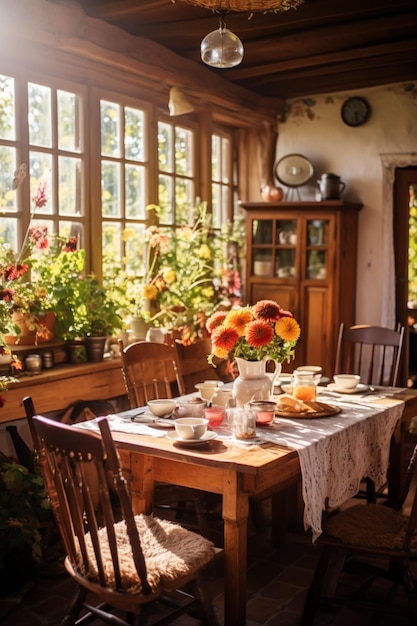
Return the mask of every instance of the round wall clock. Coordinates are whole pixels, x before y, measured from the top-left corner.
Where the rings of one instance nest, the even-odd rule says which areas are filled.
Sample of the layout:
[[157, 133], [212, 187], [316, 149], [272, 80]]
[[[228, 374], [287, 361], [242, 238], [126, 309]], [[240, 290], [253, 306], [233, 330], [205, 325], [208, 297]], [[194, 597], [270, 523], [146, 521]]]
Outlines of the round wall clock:
[[366, 98], [354, 96], [347, 99], [343, 104], [341, 110], [341, 118], [346, 125], [353, 127], [357, 127], [366, 123], [370, 115], [370, 106]]

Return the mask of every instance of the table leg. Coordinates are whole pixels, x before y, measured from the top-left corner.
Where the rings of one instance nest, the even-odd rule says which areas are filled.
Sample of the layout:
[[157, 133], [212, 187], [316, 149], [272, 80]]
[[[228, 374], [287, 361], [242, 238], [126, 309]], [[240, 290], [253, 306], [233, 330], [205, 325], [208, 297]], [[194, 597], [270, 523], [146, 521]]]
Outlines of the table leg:
[[244, 492], [241, 476], [233, 472], [226, 472], [223, 495], [224, 545], [225, 569], [224, 626], [237, 626], [246, 624], [246, 583], [247, 561], [247, 529], [249, 509], [249, 495]]
[[131, 494], [133, 511], [136, 514], [142, 513], [151, 514], [153, 510], [154, 492], [153, 463], [153, 458], [144, 454], [128, 453], [124, 452], [121, 456], [122, 468], [128, 471], [130, 475], [129, 489]]

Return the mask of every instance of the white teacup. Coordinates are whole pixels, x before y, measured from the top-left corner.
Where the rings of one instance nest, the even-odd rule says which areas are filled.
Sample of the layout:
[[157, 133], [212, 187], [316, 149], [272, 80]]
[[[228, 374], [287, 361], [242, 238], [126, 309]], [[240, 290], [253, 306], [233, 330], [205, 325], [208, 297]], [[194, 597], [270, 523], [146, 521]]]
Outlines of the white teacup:
[[178, 401], [175, 408], [173, 412], [174, 417], [179, 418], [194, 417], [192, 418], [203, 417], [204, 409], [207, 404], [205, 400], [195, 398], [194, 400], [190, 400]]
[[360, 376], [352, 374], [338, 374], [333, 376], [334, 381], [337, 387], [341, 389], [351, 389], [355, 390], [360, 382]]
[[175, 428], [176, 432], [181, 439], [188, 440], [200, 439], [204, 435], [207, 430], [208, 420], [203, 418], [187, 417], [183, 418], [175, 419]]

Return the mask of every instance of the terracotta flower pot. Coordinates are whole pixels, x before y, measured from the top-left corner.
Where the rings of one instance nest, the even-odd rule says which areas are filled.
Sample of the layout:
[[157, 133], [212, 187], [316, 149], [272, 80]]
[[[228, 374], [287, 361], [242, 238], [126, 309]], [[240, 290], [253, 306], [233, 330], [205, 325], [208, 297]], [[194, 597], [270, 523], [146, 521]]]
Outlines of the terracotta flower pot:
[[28, 315], [23, 314], [15, 311], [12, 316], [13, 322], [20, 328], [21, 334], [19, 335], [5, 335], [5, 340], [8, 345], [36, 345], [49, 342], [54, 338], [54, 331], [56, 316], [54, 312], [50, 311], [37, 317], [38, 321], [42, 326], [42, 331], [29, 328], [27, 323]]

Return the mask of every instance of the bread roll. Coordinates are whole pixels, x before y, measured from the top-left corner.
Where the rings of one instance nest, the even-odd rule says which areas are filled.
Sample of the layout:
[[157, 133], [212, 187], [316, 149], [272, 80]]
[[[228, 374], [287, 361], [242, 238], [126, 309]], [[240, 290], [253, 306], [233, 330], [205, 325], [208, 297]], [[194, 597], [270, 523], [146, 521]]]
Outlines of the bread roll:
[[277, 408], [278, 410], [298, 413], [305, 412], [311, 410], [310, 407], [303, 402], [299, 400], [288, 394], [282, 394], [278, 397]]

